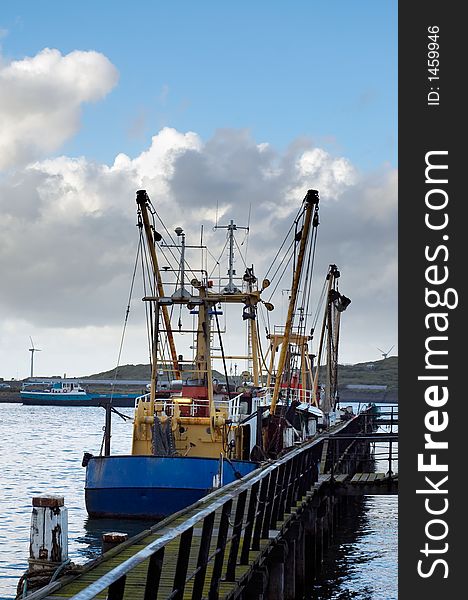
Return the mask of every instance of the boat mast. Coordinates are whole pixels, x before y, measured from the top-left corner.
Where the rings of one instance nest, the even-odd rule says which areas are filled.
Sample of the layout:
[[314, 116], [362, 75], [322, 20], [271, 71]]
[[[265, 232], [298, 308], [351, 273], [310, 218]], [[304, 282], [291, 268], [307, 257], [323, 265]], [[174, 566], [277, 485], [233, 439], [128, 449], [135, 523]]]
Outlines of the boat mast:
[[258, 353], [259, 349], [259, 344], [257, 332], [257, 326], [256, 319], [251, 319], [249, 324], [250, 330], [250, 344], [251, 346], [250, 351], [252, 359], [253, 381], [255, 387], [259, 387], [261, 368], [259, 361]]
[[316, 403], [320, 363], [326, 336], [326, 372], [325, 395], [320, 401], [320, 407], [326, 416], [335, 408], [335, 397], [337, 386], [337, 375], [338, 353], [339, 333], [341, 314], [351, 302], [351, 300], [338, 292], [337, 285], [337, 281], [340, 276], [340, 272], [335, 264], [330, 264], [327, 276], [328, 283], [326, 301], [319, 346], [317, 367], [315, 373], [313, 388], [313, 398]]
[[[330, 265], [328, 275], [327, 273], [328, 286], [327, 284], [326, 302], [322, 325], [317, 358], [317, 363], [313, 385], [313, 401], [318, 407], [317, 396], [318, 382], [321, 359], [325, 337], [325, 332], [327, 328], [328, 315], [329, 309], [330, 295], [333, 283], [333, 275], [334, 267], [336, 270], [336, 265]], [[320, 402], [321, 406], [320, 407], [326, 415], [325, 404], [327, 403]]]
[[[247, 313], [249, 323], [248, 324], [248, 348], [249, 364], [251, 361], [252, 367], [252, 373], [254, 386], [259, 387], [260, 382], [263, 377], [261, 365], [259, 359], [260, 350], [257, 329], [257, 307], [253, 306], [252, 310]], [[247, 268], [243, 277], [243, 279], [247, 284], [247, 288], [250, 294], [254, 289], [254, 284], [258, 281], [254, 274], [254, 267], [252, 264], [251, 268]]]
[[[318, 213], [319, 194], [317, 190], [308, 190], [304, 200], [304, 222], [301, 234], [300, 248], [298, 255], [296, 268], [294, 274], [287, 316], [276, 376], [270, 411], [273, 415], [276, 408], [279, 396], [281, 384], [291, 337], [294, 313], [304, 260], [309, 234], [313, 211], [315, 206], [315, 213]], [[314, 220], [314, 226], [316, 226], [315, 219]]]
[[239, 293], [240, 291], [234, 283], [234, 275], [236, 275], [236, 271], [234, 269], [234, 231], [239, 230], [244, 230], [249, 231], [249, 227], [242, 227], [235, 224], [231, 219], [229, 225], [225, 226], [220, 226], [216, 225], [213, 229], [227, 229], [229, 238], [229, 267], [228, 272], [229, 282], [222, 292], [229, 294]]
[[[156, 253], [155, 246], [156, 239], [151, 227], [148, 211], [149, 198], [145, 190], [138, 190], [136, 200], [139, 207], [142, 219], [144, 229], [150, 254], [159, 298], [164, 296], [164, 291]], [[172, 330], [169, 313], [166, 305], [162, 305], [161, 309], [173, 364], [174, 373], [176, 379], [180, 379], [180, 370]], [[153, 358], [151, 385], [151, 396], [154, 400], [156, 373], [156, 362]]]
[[[256, 307], [252, 305], [252, 309], [245, 312], [244, 317], [249, 320], [248, 329], [248, 355], [252, 362], [253, 380], [254, 385], [258, 387], [261, 374], [261, 367], [259, 367], [259, 344], [257, 332]], [[231, 295], [234, 294], [240, 294], [241, 292], [234, 282], [234, 277], [236, 274], [234, 267], [234, 247], [235, 241], [234, 236], [234, 232], [238, 230], [244, 230], [249, 233], [250, 228], [236, 225], [232, 219], [231, 219], [228, 225], [224, 226], [215, 225], [214, 229], [227, 229], [229, 242], [229, 253], [228, 284], [223, 288], [222, 293]], [[257, 280], [254, 274], [254, 269], [252, 264], [252, 268], [247, 268], [243, 278], [247, 285], [249, 293], [253, 293], [253, 285]]]

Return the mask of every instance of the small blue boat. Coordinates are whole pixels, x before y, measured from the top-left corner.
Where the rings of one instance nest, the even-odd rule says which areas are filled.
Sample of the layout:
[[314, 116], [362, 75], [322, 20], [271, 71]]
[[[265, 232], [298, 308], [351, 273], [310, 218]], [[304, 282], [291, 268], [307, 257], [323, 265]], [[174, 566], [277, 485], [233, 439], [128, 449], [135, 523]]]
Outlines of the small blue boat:
[[178, 511], [199, 500], [215, 488], [229, 483], [252, 472], [259, 465], [255, 462], [234, 460], [229, 462], [210, 458], [172, 456], [168, 457], [122, 455], [105, 457], [101, 456], [88, 458], [85, 488], [85, 497], [87, 512], [92, 517], [152, 518], [159, 519]]
[[141, 394], [135, 393], [92, 393], [85, 390], [80, 383], [73, 381], [58, 381], [40, 390], [36, 389], [31, 385], [26, 385], [20, 392], [21, 404], [28, 405], [57, 406], [99, 406], [112, 400], [112, 405], [118, 407], [133, 407], [135, 404], [135, 399]]

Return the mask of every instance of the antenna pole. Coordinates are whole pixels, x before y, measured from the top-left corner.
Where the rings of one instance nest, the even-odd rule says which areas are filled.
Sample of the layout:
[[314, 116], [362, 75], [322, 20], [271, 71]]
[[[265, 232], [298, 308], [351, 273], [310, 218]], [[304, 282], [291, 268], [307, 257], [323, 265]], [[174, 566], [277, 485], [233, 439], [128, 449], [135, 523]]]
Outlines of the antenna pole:
[[186, 246], [185, 241], [185, 234], [181, 228], [177, 228], [175, 231], [177, 235], [181, 238], [181, 255], [179, 268], [180, 278], [180, 287], [176, 290], [172, 296], [173, 299], [179, 298], [182, 299], [189, 299], [191, 295], [185, 288], [185, 250]]
[[229, 280], [228, 285], [224, 288], [223, 292], [227, 294], [234, 294], [239, 292], [239, 290], [235, 284], [233, 280], [236, 273], [234, 269], [234, 231], [240, 229], [249, 230], [249, 227], [240, 227], [235, 224], [231, 219], [229, 225], [225, 226], [220, 226], [216, 225], [214, 229], [227, 229], [229, 238], [229, 265], [228, 274]]
[[235, 293], [239, 291], [233, 282], [233, 278], [235, 274], [234, 265], [234, 232], [237, 228], [237, 227], [232, 219], [227, 227], [229, 238], [229, 267], [228, 272], [229, 280], [228, 284], [225, 288], [225, 292], [230, 293]]

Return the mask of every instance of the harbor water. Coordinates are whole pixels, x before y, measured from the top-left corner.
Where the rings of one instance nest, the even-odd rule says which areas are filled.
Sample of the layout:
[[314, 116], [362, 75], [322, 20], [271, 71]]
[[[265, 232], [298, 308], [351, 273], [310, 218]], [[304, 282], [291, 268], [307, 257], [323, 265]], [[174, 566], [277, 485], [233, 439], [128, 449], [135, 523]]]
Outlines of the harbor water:
[[[148, 527], [151, 523], [138, 521], [92, 520], [87, 517], [84, 501], [84, 484], [85, 470], [81, 465], [83, 451], [99, 454], [103, 437], [104, 409], [91, 407], [70, 407], [25, 406], [18, 404], [0, 404], [0, 448], [1, 456], [0, 489], [0, 600], [15, 599], [18, 580], [26, 569], [29, 549], [29, 534], [32, 497], [41, 494], [63, 495], [68, 509], [69, 531], [69, 558], [76, 563], [83, 563], [99, 554], [101, 549], [101, 536], [104, 531], [123, 531], [132, 535]], [[369, 496], [363, 498], [354, 505], [325, 561], [323, 576], [311, 589], [311, 598], [318, 600], [338, 600], [351, 598], [359, 600], [397, 600], [397, 496]], [[114, 415], [112, 421], [112, 453], [125, 454], [130, 452], [132, 424]], [[133, 409], [119, 409], [123, 414], [132, 415]]]

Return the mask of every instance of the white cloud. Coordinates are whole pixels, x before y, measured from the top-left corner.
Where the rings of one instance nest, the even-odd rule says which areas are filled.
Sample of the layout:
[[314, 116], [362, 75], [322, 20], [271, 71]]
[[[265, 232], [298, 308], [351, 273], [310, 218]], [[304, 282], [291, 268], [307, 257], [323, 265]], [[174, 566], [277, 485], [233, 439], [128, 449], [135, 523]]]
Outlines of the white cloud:
[[[205, 221], [205, 239], [216, 256], [225, 241], [222, 233], [212, 231], [218, 203], [218, 217], [224, 221], [233, 217], [239, 225], [245, 225], [250, 207], [252, 233], [249, 239], [249, 262], [255, 262], [259, 278], [264, 274], [308, 188], [318, 188], [321, 194], [321, 221], [316, 273], [324, 276], [328, 263], [335, 262], [341, 268], [343, 292], [354, 300], [343, 322], [344, 361], [351, 362], [372, 358], [358, 355], [363, 346], [362, 340], [382, 327], [378, 346], [396, 334], [396, 173], [389, 168], [377, 174], [360, 175], [348, 160], [310, 145], [294, 144], [282, 154], [266, 143], [258, 143], [245, 131], [221, 130], [204, 143], [196, 133], [165, 128], [152, 138], [151, 146], [135, 158], [119, 153], [110, 167], [80, 158], [61, 157], [34, 162], [0, 179], [0, 268], [2, 275], [0, 335], [12, 337], [12, 329], [26, 339], [16, 349], [27, 367], [27, 335], [32, 334], [36, 344], [49, 348], [40, 354], [42, 373], [63, 372], [76, 375], [114, 367], [115, 354], [109, 353], [112, 335], [118, 347], [137, 244], [135, 190], [145, 188], [169, 229], [179, 225], [198, 241], [201, 221]], [[147, 354], [141, 334], [141, 343], [133, 342], [124, 362], [146, 362]], [[2, 359], [4, 369], [18, 360], [12, 351]], [[135, 306], [144, 293], [138, 289], [135, 295]], [[4, 336], [0, 348], [8, 346]], [[353, 339], [347, 338], [347, 330], [353, 333]]]
[[58, 50], [46, 48], [33, 57], [29, 57], [3, 65], [0, 61], [0, 169], [22, 165], [30, 161], [44, 156], [56, 150], [78, 130], [82, 103], [100, 100], [114, 87], [118, 79], [117, 70], [104, 55], [93, 51], [75, 51], [63, 56]]
[[365, 210], [365, 218], [377, 221], [385, 222], [395, 214], [397, 209], [397, 190], [398, 180], [396, 170], [386, 169], [377, 174], [369, 184], [363, 191], [362, 198], [363, 206]]

